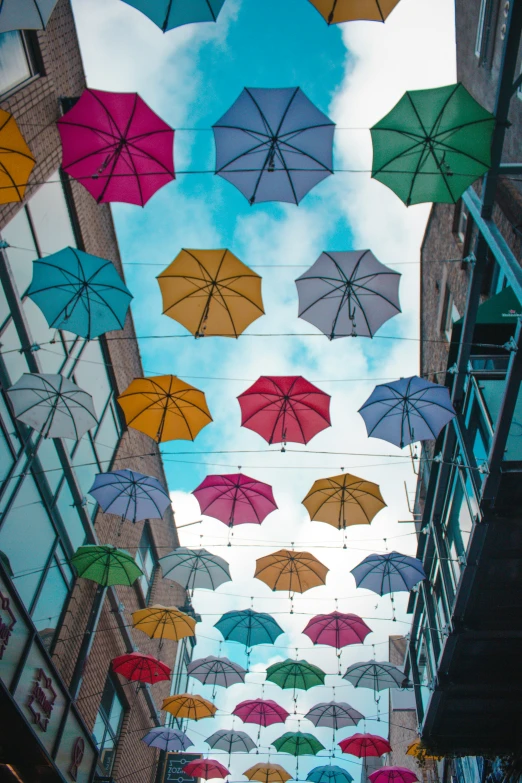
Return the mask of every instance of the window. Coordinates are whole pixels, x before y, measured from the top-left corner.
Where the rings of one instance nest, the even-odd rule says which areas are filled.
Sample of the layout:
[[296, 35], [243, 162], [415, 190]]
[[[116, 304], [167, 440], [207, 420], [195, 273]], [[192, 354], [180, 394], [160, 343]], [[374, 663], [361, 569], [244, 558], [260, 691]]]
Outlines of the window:
[[452, 328], [454, 324], [461, 317], [455, 304], [449, 287], [446, 285], [444, 292], [444, 297], [441, 318], [441, 332], [445, 335], [447, 340], [451, 341]]
[[36, 73], [33, 60], [28, 42], [24, 34], [18, 31], [13, 31], [0, 34], [0, 95], [4, 95], [17, 87], [22, 85]]
[[457, 236], [458, 241], [464, 245], [466, 241], [467, 235], [467, 231], [469, 223], [469, 211], [465, 204], [461, 200], [460, 207], [458, 211], [458, 218], [456, 222], [456, 228], [455, 232]]
[[157, 563], [157, 559], [152, 540], [147, 524], [145, 523], [136, 556], [136, 562], [143, 572], [143, 576], [140, 579], [140, 583], [146, 603], [148, 603], [153, 582], [154, 574]]
[[479, 60], [479, 65], [485, 64], [486, 60], [488, 46], [490, 33], [492, 5], [492, 0], [481, 0], [479, 12], [475, 48], [475, 55]]
[[121, 729], [124, 712], [124, 704], [117, 691], [115, 683], [109, 674], [106, 681], [98, 713], [93, 730], [93, 735], [100, 753], [100, 760], [109, 776], [114, 762], [115, 751]]

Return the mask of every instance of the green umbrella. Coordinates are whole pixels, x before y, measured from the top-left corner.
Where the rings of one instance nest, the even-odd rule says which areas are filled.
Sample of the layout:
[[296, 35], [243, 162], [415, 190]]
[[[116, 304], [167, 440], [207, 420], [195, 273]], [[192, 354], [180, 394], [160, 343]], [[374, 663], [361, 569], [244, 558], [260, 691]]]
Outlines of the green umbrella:
[[87, 545], [79, 547], [71, 559], [71, 563], [75, 568], [79, 576], [91, 580], [104, 587], [115, 585], [132, 585], [143, 573], [136, 563], [131, 554], [124, 550], [118, 549], [111, 545]]
[[373, 148], [372, 176], [393, 190], [407, 206], [424, 202], [455, 203], [469, 186], [491, 167], [491, 141], [496, 119], [472, 97], [461, 83], [438, 88], [406, 92], [393, 109], [371, 129]]
[[299, 756], [308, 755], [316, 756], [319, 751], [326, 749], [312, 734], [299, 732], [287, 732], [280, 737], [274, 740], [272, 744], [278, 752], [288, 753], [296, 757], [296, 773], [295, 778], [298, 779], [299, 769]]
[[294, 660], [288, 659], [285, 661], [276, 663], [267, 668], [266, 680], [273, 682], [284, 689], [298, 689], [307, 690], [317, 685], [323, 685], [325, 680], [325, 673], [318, 667], [302, 660]]

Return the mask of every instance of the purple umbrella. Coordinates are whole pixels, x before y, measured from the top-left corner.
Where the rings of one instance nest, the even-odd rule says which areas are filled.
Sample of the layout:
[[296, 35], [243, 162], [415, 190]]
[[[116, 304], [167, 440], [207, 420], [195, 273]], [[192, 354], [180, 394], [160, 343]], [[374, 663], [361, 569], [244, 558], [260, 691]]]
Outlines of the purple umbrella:
[[155, 747], [168, 752], [181, 752], [187, 750], [187, 748], [194, 744], [184, 732], [163, 726], [159, 726], [154, 728], [145, 735], [142, 739], [148, 746]]
[[230, 527], [247, 523], [261, 524], [267, 515], [278, 508], [273, 495], [272, 488], [267, 484], [240, 473], [224, 475], [209, 475], [204, 480], [192, 493], [198, 501], [202, 513], [217, 519]]
[[396, 552], [391, 552], [384, 554], [371, 554], [350, 571], [354, 576], [357, 586], [368, 589], [380, 595], [402, 591], [409, 591], [419, 582], [427, 578], [422, 563], [419, 559]]
[[249, 200], [250, 204], [271, 201], [297, 203], [318, 183], [333, 173], [333, 137], [335, 124], [313, 104], [299, 88], [245, 88], [234, 104], [213, 127], [216, 147], [216, 173], [233, 184]]
[[122, 469], [96, 475], [94, 482], [89, 492], [96, 500], [105, 512], [117, 515], [134, 523], [146, 519], [161, 519], [165, 511], [170, 505], [170, 496], [159, 480], [154, 477], [146, 475], [127, 469]]

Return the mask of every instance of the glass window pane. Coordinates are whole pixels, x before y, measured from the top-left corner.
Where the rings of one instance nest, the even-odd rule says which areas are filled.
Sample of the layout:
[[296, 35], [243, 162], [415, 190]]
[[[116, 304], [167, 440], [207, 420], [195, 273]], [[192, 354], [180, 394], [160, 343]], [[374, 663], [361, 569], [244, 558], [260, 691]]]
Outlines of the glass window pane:
[[49, 181], [32, 196], [28, 204], [30, 215], [41, 252], [43, 256], [56, 252], [68, 246], [76, 247], [76, 244], [68, 209], [58, 171], [49, 176]]
[[9, 262], [20, 296], [24, 294], [32, 281], [32, 263], [38, 256], [26, 211], [22, 208], [2, 230], [2, 238], [11, 246], [5, 252]]
[[94, 481], [96, 474], [100, 472], [97, 462], [95, 454], [88, 435], [86, 435], [79, 443], [72, 459], [72, 463], [76, 477], [83, 495], [86, 497]]
[[56, 557], [62, 572], [62, 575], [65, 575], [65, 579], [68, 585], [71, 586], [74, 579], [74, 574], [71, 567], [69, 566], [65, 552], [60, 544], [58, 545], [56, 551]]
[[95, 441], [96, 451], [103, 471], [109, 470], [114, 453], [119, 440], [120, 434], [119, 430], [116, 425], [112, 406], [108, 406], [101, 424], [96, 434]]
[[10, 447], [2, 430], [0, 430], [0, 481], [3, 482], [12, 467], [14, 461]]
[[52, 494], [54, 495], [56, 491], [61, 478], [63, 474], [63, 470], [56, 448], [55, 444], [53, 439], [49, 439], [41, 438], [37, 452], [37, 456], [40, 464], [37, 468], [35, 465], [35, 472], [47, 481]]
[[91, 341], [86, 346], [74, 370], [74, 379], [78, 386], [88, 392], [93, 396], [95, 409], [98, 419], [102, 416], [107, 402], [111, 393], [111, 386], [109, 380], [101, 347], [97, 341]]
[[112, 730], [113, 734], [117, 737], [123, 712], [123, 706], [121, 702], [117, 693], [115, 693], [109, 719], [109, 724]]
[[[40, 308], [30, 299], [26, 299], [23, 303], [23, 308], [28, 322], [32, 340], [34, 343], [42, 346], [38, 352], [38, 359], [41, 367], [41, 371], [45, 373], [59, 373], [65, 360], [65, 353], [63, 345], [56, 329], [49, 328], [48, 324]], [[56, 340], [52, 345], [47, 344], [54, 340]]]
[[86, 538], [86, 534], [75, 504], [68, 484], [65, 480], [59, 493], [56, 505], [68, 534], [71, 545], [74, 550], [85, 543]]
[[0, 393], [0, 414], [12, 446], [16, 454], [18, 454], [21, 445], [15, 426], [14, 422], [3, 396]]
[[66, 584], [55, 561], [53, 561], [53, 565], [49, 569], [43, 586], [35, 608], [33, 611], [32, 618], [35, 625], [41, 636], [45, 646], [49, 648], [53, 640], [58, 624], [63, 607], [68, 597], [69, 592]]
[[12, 320], [11, 320], [0, 336], [0, 341], [2, 344], [2, 359], [12, 384], [13, 384], [20, 378], [22, 374], [29, 371], [28, 365], [24, 354], [20, 353], [21, 343], [19, 339], [17, 331]]
[[29, 78], [31, 73], [21, 34], [18, 30], [0, 34], [0, 94], [6, 93]]

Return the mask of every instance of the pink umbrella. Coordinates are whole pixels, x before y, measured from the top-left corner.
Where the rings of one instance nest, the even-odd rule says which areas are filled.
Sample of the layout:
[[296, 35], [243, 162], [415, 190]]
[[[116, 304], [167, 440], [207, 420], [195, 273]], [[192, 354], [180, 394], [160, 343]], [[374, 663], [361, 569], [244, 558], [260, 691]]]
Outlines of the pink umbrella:
[[378, 735], [357, 733], [338, 743], [343, 753], [354, 755], [360, 758], [377, 757], [392, 751], [390, 743], [384, 738]]
[[239, 473], [224, 475], [210, 475], [191, 493], [197, 498], [202, 513], [215, 518], [231, 527], [247, 523], [261, 524], [268, 514], [277, 509], [271, 486], [267, 484]]
[[310, 620], [303, 632], [311, 639], [314, 644], [322, 644], [334, 647], [338, 650], [349, 645], [363, 643], [366, 637], [372, 630], [358, 615], [335, 611], [329, 614], [318, 615]]
[[247, 700], [238, 704], [233, 711], [232, 714], [238, 717], [245, 723], [251, 723], [266, 727], [276, 723], [284, 723], [289, 714], [285, 709], [272, 700], [254, 699], [256, 700]]
[[222, 779], [231, 773], [224, 765], [222, 765], [219, 761], [211, 759], [197, 759], [186, 764], [182, 769], [182, 770], [188, 777], [208, 779], [220, 778]]
[[270, 444], [292, 442], [306, 444], [319, 432], [330, 426], [330, 396], [300, 376], [262, 376], [248, 389], [238, 397], [242, 415], [241, 425], [258, 433]]
[[419, 779], [414, 772], [407, 768], [396, 766], [388, 766], [386, 767], [382, 767], [372, 773], [368, 776], [372, 783], [413, 783]]
[[63, 148], [62, 166], [65, 171], [83, 184], [97, 202], [125, 202], [142, 206], [162, 187], [175, 178], [173, 154], [174, 130], [152, 111], [148, 105], [135, 93], [116, 93], [86, 89], [78, 101], [57, 123]]

